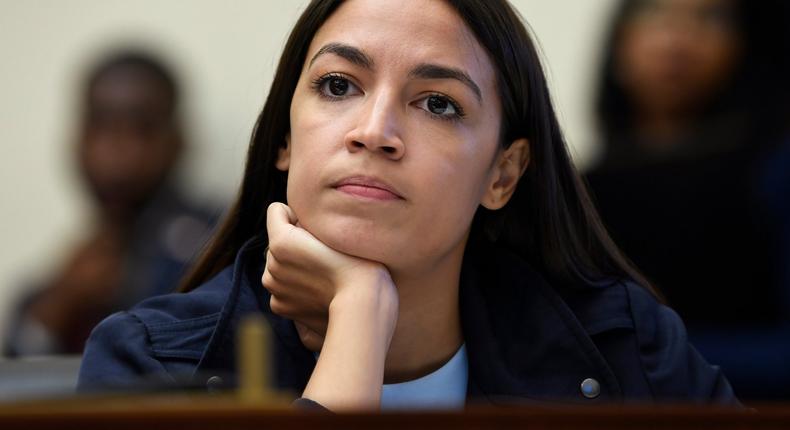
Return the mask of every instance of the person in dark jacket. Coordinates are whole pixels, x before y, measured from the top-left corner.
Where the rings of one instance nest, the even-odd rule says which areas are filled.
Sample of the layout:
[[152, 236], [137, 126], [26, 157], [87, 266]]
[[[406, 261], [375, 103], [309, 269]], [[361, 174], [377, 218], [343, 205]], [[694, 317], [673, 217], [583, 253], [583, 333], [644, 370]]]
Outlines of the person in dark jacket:
[[789, 159], [786, 155], [790, 132], [790, 30], [790, 3], [778, 0], [755, 1], [739, 0], [623, 0], [615, 14], [605, 50], [596, 108], [605, 152], [599, 163], [586, 176], [602, 217], [615, 241], [657, 287], [686, 322], [690, 338], [706, 357], [722, 366], [742, 400], [790, 400], [790, 280], [786, 275], [790, 254], [786, 231]]
[[56, 272], [27, 288], [16, 308], [1, 353], [8, 356], [21, 356], [81, 353], [93, 327], [110, 314], [129, 307], [145, 298], [171, 292], [186, 269], [188, 262], [209, 236], [215, 216], [182, 193], [175, 179], [175, 171], [187, 145], [184, 140], [178, 113], [180, 88], [173, 72], [157, 57], [145, 51], [128, 48], [112, 51], [91, 65], [84, 79], [78, 133], [73, 149], [84, 188], [91, 203], [91, 221], [85, 235], [66, 252], [66, 257]]
[[142, 380], [177, 381], [186, 376], [209, 385], [234, 384], [235, 329], [245, 315], [263, 313], [273, 329], [277, 386], [295, 391], [304, 401], [334, 410], [425, 407], [456, 408], [468, 403], [686, 401], [738, 404], [726, 379], [717, 368], [706, 363], [685, 338], [683, 324], [608, 238], [572, 165], [555, 116], [535, 47], [518, 15], [506, 1], [401, 2], [315, 0], [308, 5], [291, 34], [252, 139], [240, 195], [206, 252], [182, 285], [182, 293], [149, 299], [131, 310], [111, 316], [95, 329], [84, 353], [78, 388], [85, 391], [132, 385]]

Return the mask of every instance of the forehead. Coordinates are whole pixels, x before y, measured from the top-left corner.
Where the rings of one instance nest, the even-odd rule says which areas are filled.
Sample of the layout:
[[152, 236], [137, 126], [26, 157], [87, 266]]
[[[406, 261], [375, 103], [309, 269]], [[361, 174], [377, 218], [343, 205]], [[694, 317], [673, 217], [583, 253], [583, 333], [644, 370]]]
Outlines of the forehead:
[[350, 0], [343, 3], [317, 32], [310, 46], [307, 58], [311, 58], [323, 46], [328, 43], [339, 42], [357, 47], [373, 58], [374, 62], [389, 67], [401, 65], [407, 67], [422, 63], [435, 63], [464, 69], [479, 83], [490, 82], [494, 75], [492, 66], [485, 51], [461, 18], [451, 6], [444, 1], [436, 0]]
[[95, 109], [129, 107], [138, 107], [148, 109], [165, 109], [171, 101], [164, 84], [148, 71], [135, 66], [127, 66], [113, 68], [104, 72], [98, 76], [89, 89], [87, 103]]

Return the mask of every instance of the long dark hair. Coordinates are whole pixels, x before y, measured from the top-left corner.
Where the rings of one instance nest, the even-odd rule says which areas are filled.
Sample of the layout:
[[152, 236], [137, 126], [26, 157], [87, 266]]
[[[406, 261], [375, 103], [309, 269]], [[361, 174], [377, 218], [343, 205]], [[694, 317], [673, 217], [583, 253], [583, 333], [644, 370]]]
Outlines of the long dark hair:
[[[499, 211], [488, 211], [480, 206], [472, 224], [470, 238], [483, 238], [518, 254], [555, 283], [564, 286], [582, 286], [604, 279], [631, 279], [652, 290], [651, 286], [627, 260], [609, 238], [570, 159], [551, 101], [537, 51], [520, 17], [505, 0], [448, 0], [489, 54], [497, 72], [498, 88], [503, 108], [501, 139], [504, 147], [521, 136], [530, 140], [531, 163], [510, 202]], [[289, 107], [310, 43], [318, 30], [340, 4], [342, 0], [313, 0], [298, 20], [286, 44], [268, 98], [254, 129], [240, 194], [224, 222], [192, 271], [184, 280], [180, 291], [192, 290], [231, 263], [241, 246], [252, 237], [258, 237], [257, 246], [266, 247], [266, 208], [272, 201], [286, 202], [286, 174], [273, 167], [289, 129]]]

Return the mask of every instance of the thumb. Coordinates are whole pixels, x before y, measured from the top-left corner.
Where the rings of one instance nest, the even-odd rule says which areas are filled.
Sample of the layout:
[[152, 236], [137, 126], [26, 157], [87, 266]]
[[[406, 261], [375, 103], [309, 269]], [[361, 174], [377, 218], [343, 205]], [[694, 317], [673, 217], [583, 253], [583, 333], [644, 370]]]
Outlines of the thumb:
[[290, 207], [280, 202], [272, 202], [267, 209], [267, 230], [269, 238], [275, 237], [292, 228], [298, 221], [294, 212]]
[[316, 352], [320, 352], [324, 341], [324, 337], [315, 331], [309, 328], [305, 325], [295, 320], [294, 323], [301, 341], [306, 348], [311, 351]]

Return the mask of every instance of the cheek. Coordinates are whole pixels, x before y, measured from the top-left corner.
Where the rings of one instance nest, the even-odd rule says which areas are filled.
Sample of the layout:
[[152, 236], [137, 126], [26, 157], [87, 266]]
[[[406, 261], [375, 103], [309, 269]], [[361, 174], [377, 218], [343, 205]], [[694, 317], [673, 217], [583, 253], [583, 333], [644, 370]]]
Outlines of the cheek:
[[702, 81], [713, 82], [719, 82], [724, 80], [730, 75], [737, 56], [736, 52], [735, 41], [722, 35], [715, 37], [711, 37], [710, 43], [700, 43], [698, 46], [700, 61], [700, 73]]
[[294, 211], [300, 221], [304, 225], [310, 225], [309, 220], [313, 217], [316, 195], [321, 192], [320, 172], [324, 170], [326, 157], [315, 150], [311, 151], [301, 146], [293, 138], [287, 185], [287, 203]]
[[494, 151], [495, 143], [481, 144], [471, 139], [450, 154], [440, 154], [432, 158], [425, 157], [427, 163], [421, 163], [418, 182], [420, 186], [419, 200], [414, 204], [421, 209], [415, 223], [424, 237], [435, 237], [438, 242], [455, 242], [464, 236], [479, 205], [488, 180], [491, 155]]
[[309, 200], [311, 194], [317, 191], [319, 185], [318, 180], [332, 155], [342, 148], [343, 129], [337, 121], [333, 122], [328, 115], [322, 114], [305, 103], [299, 108], [299, 113], [291, 113], [291, 124], [292, 130], [287, 192], [289, 203], [298, 204], [305, 200]]

